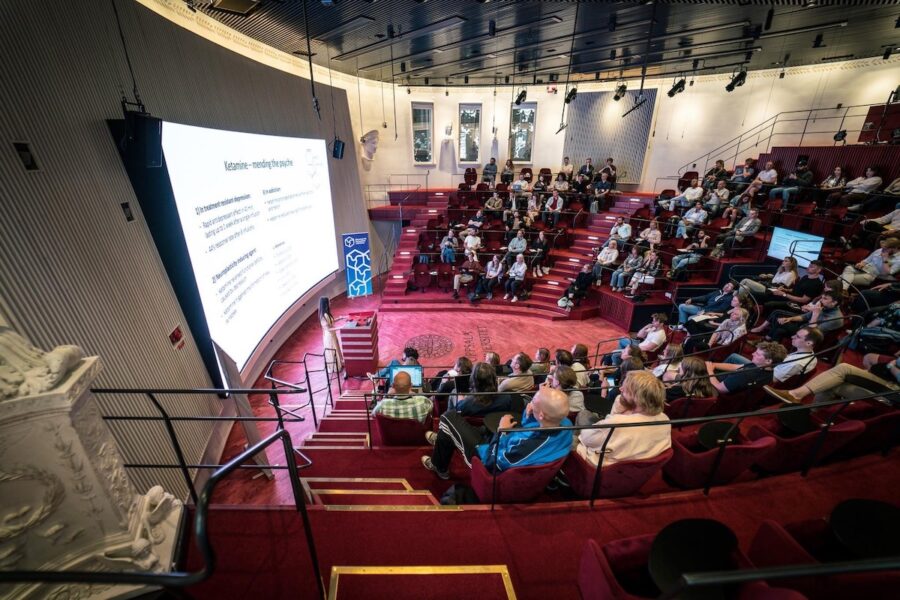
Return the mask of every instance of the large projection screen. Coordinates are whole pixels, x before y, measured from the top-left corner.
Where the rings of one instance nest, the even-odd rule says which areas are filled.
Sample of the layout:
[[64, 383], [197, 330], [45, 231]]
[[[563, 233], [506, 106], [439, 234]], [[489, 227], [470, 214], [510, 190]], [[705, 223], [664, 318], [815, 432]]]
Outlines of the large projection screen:
[[321, 280], [339, 269], [325, 141], [234, 132], [163, 122], [162, 147], [174, 197], [210, 336], [242, 369], [260, 341], [283, 313]]

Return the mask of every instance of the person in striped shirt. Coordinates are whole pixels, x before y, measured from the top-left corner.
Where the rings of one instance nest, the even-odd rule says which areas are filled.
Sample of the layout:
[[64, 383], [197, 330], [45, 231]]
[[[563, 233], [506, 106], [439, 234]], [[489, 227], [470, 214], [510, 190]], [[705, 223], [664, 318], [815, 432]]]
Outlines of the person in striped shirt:
[[404, 419], [414, 419], [423, 424], [433, 412], [433, 402], [424, 396], [411, 394], [411, 379], [408, 373], [400, 371], [395, 374], [393, 384], [386, 397], [379, 401], [373, 409], [373, 414], [382, 414], [393, 418]]

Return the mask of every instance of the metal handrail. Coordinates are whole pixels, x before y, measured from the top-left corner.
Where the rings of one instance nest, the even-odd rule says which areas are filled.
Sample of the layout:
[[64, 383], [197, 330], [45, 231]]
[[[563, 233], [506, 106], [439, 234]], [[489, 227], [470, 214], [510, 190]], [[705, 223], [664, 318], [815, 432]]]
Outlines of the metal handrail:
[[[215, 470], [206, 483], [197, 503], [194, 524], [196, 543], [205, 564], [198, 572], [178, 571], [166, 573], [146, 573], [127, 571], [114, 573], [87, 571], [43, 571], [37, 570], [15, 571], [0, 571], [0, 583], [68, 583], [140, 585], [181, 588], [203, 582], [211, 576], [216, 567], [216, 556], [209, 538], [208, 523], [209, 506], [214, 490], [221, 479], [240, 467], [245, 462], [275, 442], [281, 440], [284, 448], [295, 505], [302, 518], [315, 578], [320, 599], [326, 597], [318, 559], [296, 463], [293, 457], [290, 434], [285, 430], [279, 429]], [[269, 390], [254, 390], [264, 394]]]

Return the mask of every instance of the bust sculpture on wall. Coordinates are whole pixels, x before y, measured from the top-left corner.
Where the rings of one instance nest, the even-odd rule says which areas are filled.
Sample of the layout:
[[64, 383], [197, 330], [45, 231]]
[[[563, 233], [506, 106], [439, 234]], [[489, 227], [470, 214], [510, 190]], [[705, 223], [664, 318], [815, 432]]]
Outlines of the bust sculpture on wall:
[[371, 166], [369, 163], [374, 160], [375, 152], [376, 154], [379, 141], [379, 131], [373, 129], [364, 134], [360, 139], [362, 151], [360, 152], [363, 159], [363, 166], [368, 170]]
[[69, 372], [73, 370], [85, 355], [79, 347], [70, 345], [59, 346], [48, 352], [35, 347], [9, 327], [0, 326], [0, 401], [21, 396], [36, 395], [50, 390], [62, 381]]

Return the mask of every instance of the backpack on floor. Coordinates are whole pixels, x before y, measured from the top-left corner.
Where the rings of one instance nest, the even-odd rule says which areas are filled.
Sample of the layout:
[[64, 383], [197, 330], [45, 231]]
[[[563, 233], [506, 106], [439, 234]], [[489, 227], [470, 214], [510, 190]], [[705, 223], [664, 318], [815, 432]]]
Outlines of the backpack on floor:
[[480, 503], [478, 498], [474, 491], [470, 486], [462, 484], [455, 484], [450, 486], [440, 499], [440, 505], [455, 505], [478, 504]]

